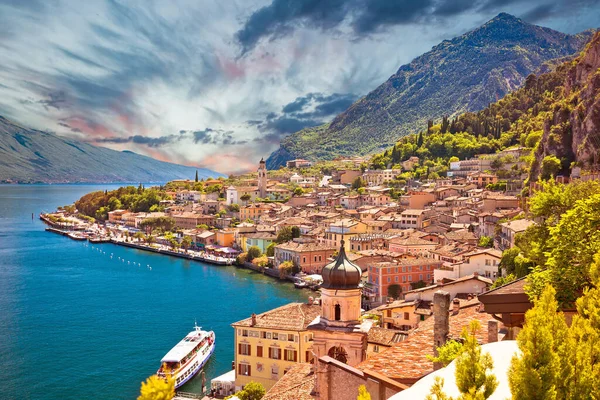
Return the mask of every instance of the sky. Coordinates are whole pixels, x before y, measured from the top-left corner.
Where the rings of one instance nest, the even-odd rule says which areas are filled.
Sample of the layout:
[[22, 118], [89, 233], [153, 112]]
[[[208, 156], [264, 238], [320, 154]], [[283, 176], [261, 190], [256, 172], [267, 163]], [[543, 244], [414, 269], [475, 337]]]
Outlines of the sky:
[[380, 85], [399, 68], [443, 40], [465, 33], [504, 11], [530, 22], [571, 34], [600, 26], [600, 0], [238, 0], [151, 0], [129, 1], [107, 0], [0, 0], [0, 114], [23, 125], [119, 150], [129, 150], [165, 161], [214, 169], [227, 174], [255, 170], [260, 157], [267, 158], [285, 135], [330, 121], [354, 101]]

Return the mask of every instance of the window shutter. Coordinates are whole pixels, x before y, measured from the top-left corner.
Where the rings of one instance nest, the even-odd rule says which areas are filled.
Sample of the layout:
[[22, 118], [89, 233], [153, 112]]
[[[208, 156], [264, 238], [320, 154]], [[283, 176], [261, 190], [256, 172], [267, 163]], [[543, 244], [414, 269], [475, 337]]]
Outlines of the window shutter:
[[242, 344], [240, 344], [242, 343], [238, 344], [238, 354], [242, 354]]
[[278, 359], [281, 360], [281, 359], [282, 353], [281, 355], [282, 351], [280, 349], [278, 352]]
[[269, 358], [273, 358], [272, 355], [272, 348], [269, 347], [268, 352]]
[[259, 357], [263, 357], [263, 347], [261, 346], [257, 346], [257, 356]]
[[296, 362], [298, 361], [297, 358], [297, 351], [295, 350], [293, 351], [294, 357], [293, 356], [294, 360], [292, 361]]
[[249, 365], [248, 364], [247, 369], [248, 376], [251, 376], [251, 366]]
[[242, 372], [242, 365], [240, 364], [238, 364], [238, 374], [240, 374], [241, 376]]
[[252, 353], [251, 349], [251, 345], [248, 344], [247, 346], [248, 354], [246, 355], [251, 356], [252, 354], [250, 353]]

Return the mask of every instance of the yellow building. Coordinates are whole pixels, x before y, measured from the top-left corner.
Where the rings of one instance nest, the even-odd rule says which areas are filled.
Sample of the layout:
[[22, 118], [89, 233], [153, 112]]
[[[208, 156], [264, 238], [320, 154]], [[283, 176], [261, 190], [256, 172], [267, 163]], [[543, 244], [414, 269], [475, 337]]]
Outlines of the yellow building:
[[367, 233], [367, 225], [363, 222], [353, 219], [339, 219], [329, 224], [329, 225], [325, 230], [325, 244], [338, 248], [343, 240], [346, 251], [350, 251], [351, 247], [350, 239], [360, 234]]
[[261, 383], [268, 390], [293, 366], [297, 363], [312, 362], [312, 356], [313, 334], [305, 329], [321, 313], [321, 305], [298, 303], [291, 303], [258, 315], [253, 314], [250, 318], [232, 324], [234, 330], [236, 378], [235, 382], [236, 390], [240, 390], [243, 386], [252, 381]]

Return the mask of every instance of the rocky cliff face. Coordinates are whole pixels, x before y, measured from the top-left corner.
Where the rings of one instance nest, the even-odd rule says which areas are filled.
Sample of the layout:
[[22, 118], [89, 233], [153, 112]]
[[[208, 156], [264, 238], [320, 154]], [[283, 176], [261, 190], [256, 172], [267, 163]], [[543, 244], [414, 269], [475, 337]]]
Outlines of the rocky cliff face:
[[567, 175], [574, 164], [586, 169], [600, 169], [600, 33], [597, 33], [584, 50], [569, 66], [562, 92], [557, 94], [552, 115], [545, 123], [543, 136], [535, 153], [535, 157], [530, 172], [530, 181], [535, 180], [543, 173], [544, 158], [554, 156], [560, 159], [561, 164], [560, 173]]

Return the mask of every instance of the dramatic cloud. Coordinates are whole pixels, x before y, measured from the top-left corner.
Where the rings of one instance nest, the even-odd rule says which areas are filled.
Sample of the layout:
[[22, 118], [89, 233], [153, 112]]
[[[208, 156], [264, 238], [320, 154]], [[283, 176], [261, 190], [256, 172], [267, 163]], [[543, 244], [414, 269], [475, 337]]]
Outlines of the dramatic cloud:
[[348, 24], [357, 38], [363, 38], [367, 35], [391, 26], [422, 23], [431, 25], [440, 22], [440, 18], [452, 17], [469, 12], [477, 13], [502, 9], [511, 12], [507, 7], [515, 9], [528, 20], [535, 21], [561, 15], [565, 13], [572, 14], [581, 9], [592, 7], [598, 11], [598, 2], [594, 0], [579, 0], [574, 5], [572, 0], [559, 0], [552, 3], [542, 3], [538, 0], [336, 0], [330, 1], [308, 0], [273, 0], [270, 4], [261, 8], [250, 15], [242, 29], [236, 33], [236, 37], [242, 48], [242, 53], [246, 53], [256, 46], [262, 38], [276, 39], [289, 34], [296, 28], [305, 26], [322, 30], [343, 29]]
[[401, 66], [440, 42], [468, 31], [504, 11], [570, 34], [600, 25], [600, 5], [591, 0], [452, 0], [233, 0], [218, 2], [190, 0], [100, 0], [87, 2], [72, 0], [0, 0], [0, 114], [32, 128], [47, 130], [118, 150], [129, 150], [163, 160], [212, 168], [225, 173], [254, 169], [256, 162], [276, 149], [282, 137], [301, 129], [329, 122], [340, 112], [383, 82]]

